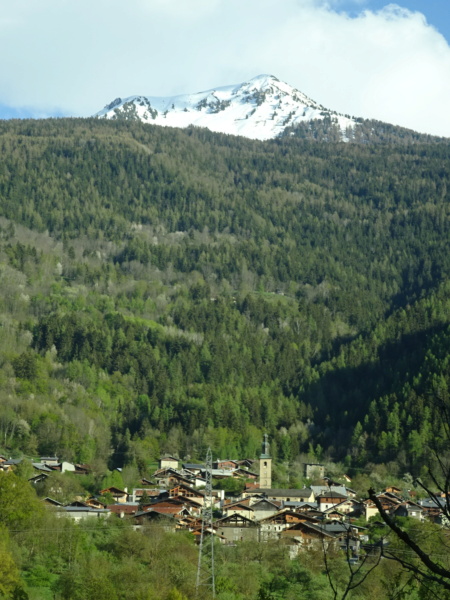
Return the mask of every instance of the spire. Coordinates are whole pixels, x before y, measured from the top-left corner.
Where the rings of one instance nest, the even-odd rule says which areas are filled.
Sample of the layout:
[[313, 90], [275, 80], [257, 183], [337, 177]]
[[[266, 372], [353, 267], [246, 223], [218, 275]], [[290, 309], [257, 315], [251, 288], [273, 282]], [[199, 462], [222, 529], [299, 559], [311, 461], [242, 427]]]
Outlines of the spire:
[[269, 445], [270, 447], [268, 440], [268, 434], [264, 434], [264, 439], [262, 443], [262, 449], [261, 458], [270, 458]]

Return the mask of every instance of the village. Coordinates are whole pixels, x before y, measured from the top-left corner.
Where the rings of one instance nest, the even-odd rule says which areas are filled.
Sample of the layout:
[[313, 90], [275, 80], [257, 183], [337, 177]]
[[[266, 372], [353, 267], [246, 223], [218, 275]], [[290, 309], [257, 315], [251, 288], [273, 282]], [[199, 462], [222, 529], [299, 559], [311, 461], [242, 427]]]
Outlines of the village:
[[[287, 546], [291, 557], [313, 548], [342, 548], [350, 560], [358, 561], [362, 548], [370, 548], [367, 521], [376, 521], [380, 516], [373, 499], [359, 497], [351, 487], [351, 478], [344, 474], [338, 483], [326, 476], [324, 464], [304, 463], [304, 476], [317, 482], [301, 489], [277, 489], [272, 487], [272, 462], [266, 435], [259, 459], [214, 460], [209, 472], [204, 464], [182, 462], [175, 456], [160, 457], [158, 468], [151, 477], [141, 479], [140, 486], [130, 490], [111, 486], [98, 491], [96, 495], [85, 498], [78, 496], [66, 505], [49, 496], [42, 499], [47, 508], [54, 511], [57, 517], [66, 516], [78, 522], [84, 519], [105, 519], [113, 515], [117, 518], [130, 520], [136, 531], [154, 522], [169, 531], [189, 531], [199, 543], [202, 530], [202, 516], [209, 500], [204, 491], [208, 476], [213, 483], [211, 498], [213, 519], [212, 526], [203, 529], [205, 535], [214, 535], [219, 544], [234, 545], [241, 541], [265, 542], [278, 540]], [[446, 523], [445, 510], [446, 498], [439, 496], [417, 500], [410, 497], [399, 488], [391, 486], [375, 494], [382, 508], [391, 517], [406, 517], [422, 521], [429, 520], [441, 525]], [[27, 480], [35, 486], [50, 477], [56, 472], [86, 475], [90, 466], [61, 461], [56, 457], [41, 457], [39, 462], [31, 463], [36, 474]], [[8, 459], [0, 454], [0, 471], [11, 472], [25, 459]], [[242, 493], [230, 493], [230, 482], [241, 481]]]

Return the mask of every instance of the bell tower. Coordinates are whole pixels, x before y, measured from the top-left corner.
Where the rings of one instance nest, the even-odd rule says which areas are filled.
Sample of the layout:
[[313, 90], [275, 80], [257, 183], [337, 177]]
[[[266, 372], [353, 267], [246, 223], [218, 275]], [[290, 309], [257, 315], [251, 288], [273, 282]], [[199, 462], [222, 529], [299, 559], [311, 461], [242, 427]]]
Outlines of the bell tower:
[[264, 439], [262, 443], [262, 451], [260, 456], [259, 465], [259, 478], [260, 488], [265, 489], [270, 489], [272, 486], [272, 459], [269, 453], [269, 448], [268, 435], [264, 433]]

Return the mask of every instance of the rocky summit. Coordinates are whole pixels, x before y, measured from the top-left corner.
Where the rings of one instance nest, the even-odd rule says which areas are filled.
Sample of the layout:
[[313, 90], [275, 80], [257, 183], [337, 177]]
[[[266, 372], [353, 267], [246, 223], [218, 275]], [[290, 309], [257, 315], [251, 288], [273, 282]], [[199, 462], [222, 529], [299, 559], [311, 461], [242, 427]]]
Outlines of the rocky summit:
[[260, 75], [244, 83], [222, 87], [196, 93], [169, 97], [131, 96], [125, 99], [117, 98], [94, 116], [101, 118], [135, 120], [158, 125], [183, 128], [190, 126], [207, 127], [210, 131], [242, 136], [252, 139], [264, 140], [277, 138], [299, 125], [314, 121], [327, 121], [339, 129], [344, 140], [353, 129], [358, 120], [325, 108], [298, 90], [271, 75]]

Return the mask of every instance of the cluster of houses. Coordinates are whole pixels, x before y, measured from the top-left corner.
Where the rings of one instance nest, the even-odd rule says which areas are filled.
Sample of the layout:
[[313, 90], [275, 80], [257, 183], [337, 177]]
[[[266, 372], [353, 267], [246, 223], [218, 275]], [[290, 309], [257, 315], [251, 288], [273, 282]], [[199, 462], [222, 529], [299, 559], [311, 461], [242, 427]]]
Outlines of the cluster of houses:
[[[402, 490], [392, 485], [376, 495], [381, 504], [383, 511], [387, 513], [390, 517], [407, 517], [417, 519], [421, 521], [429, 520], [441, 525], [449, 526], [450, 523], [447, 517], [448, 509], [448, 495], [441, 493], [430, 498], [422, 499], [416, 501], [412, 499], [404, 499]], [[377, 516], [379, 512], [374, 502], [370, 499], [364, 501], [366, 519]]]
[[[47, 506], [76, 520], [104, 517], [114, 514], [121, 518], [127, 518], [137, 530], [154, 521], [171, 531], [188, 530], [198, 539], [201, 534], [203, 508], [211, 501], [215, 520], [207, 532], [223, 544], [233, 545], [240, 541], [259, 541], [280, 540], [287, 544], [293, 557], [301, 550], [317, 545], [343, 547], [357, 558], [360, 546], [368, 541], [367, 529], [354, 522], [363, 515], [367, 520], [379, 513], [371, 499], [358, 499], [356, 492], [346, 485], [351, 482], [349, 477], [343, 476], [344, 483], [337, 483], [325, 477], [323, 465], [305, 465], [305, 474], [319, 474], [322, 483], [299, 489], [274, 489], [271, 485], [271, 460], [266, 439], [259, 461], [249, 460], [216, 460], [209, 474], [215, 483], [211, 500], [204, 493], [207, 473], [205, 465], [192, 463], [181, 463], [176, 457], [168, 456], [160, 458], [159, 467], [149, 479], [142, 479], [139, 487], [131, 490], [109, 487], [99, 491], [98, 495], [87, 498], [78, 498], [65, 506], [50, 497], [43, 499]], [[379, 492], [378, 497], [385, 511], [392, 516], [405, 516], [422, 520], [431, 519], [439, 523], [444, 523], [445, 499], [405, 500], [400, 489], [391, 487]], [[55, 457], [42, 457], [39, 462], [32, 464], [38, 473], [29, 480], [33, 484], [51, 475], [51, 471], [87, 472], [88, 466], [61, 462]], [[220, 481], [239, 479], [246, 483], [240, 496], [231, 496], [221, 489]], [[0, 469], [11, 470], [17, 464], [0, 456]]]
[[[37, 474], [29, 481], [36, 483], [43, 473], [44, 475], [56, 471], [64, 473], [65, 472], [71, 472], [82, 475], [88, 474], [90, 470], [89, 466], [84, 464], [75, 464], [65, 461], [59, 461], [58, 457], [51, 456], [53, 457], [41, 457], [39, 462], [33, 462], [31, 463]], [[23, 462], [23, 459], [8, 459], [4, 456], [0, 454], [0, 471], [6, 472], [11, 471]]]

